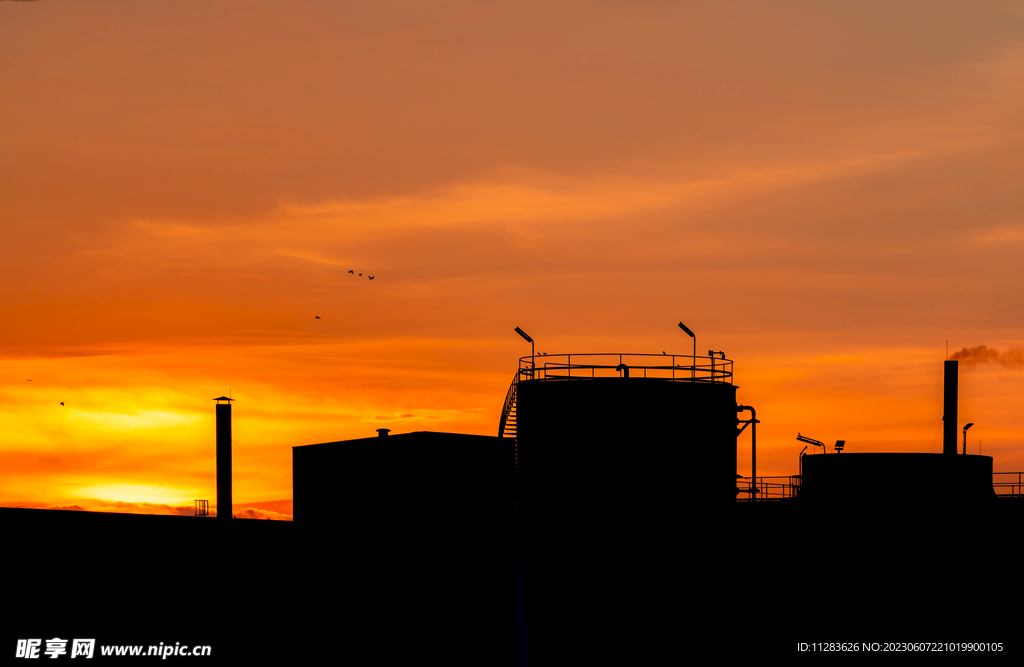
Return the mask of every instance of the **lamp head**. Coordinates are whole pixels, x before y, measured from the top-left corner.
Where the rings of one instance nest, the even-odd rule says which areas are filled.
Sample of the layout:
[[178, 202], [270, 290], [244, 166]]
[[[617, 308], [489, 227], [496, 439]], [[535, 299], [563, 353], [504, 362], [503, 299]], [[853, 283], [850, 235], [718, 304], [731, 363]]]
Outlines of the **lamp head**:
[[515, 332], [525, 339], [528, 342], [533, 343], [533, 339], [520, 328], [516, 326]]

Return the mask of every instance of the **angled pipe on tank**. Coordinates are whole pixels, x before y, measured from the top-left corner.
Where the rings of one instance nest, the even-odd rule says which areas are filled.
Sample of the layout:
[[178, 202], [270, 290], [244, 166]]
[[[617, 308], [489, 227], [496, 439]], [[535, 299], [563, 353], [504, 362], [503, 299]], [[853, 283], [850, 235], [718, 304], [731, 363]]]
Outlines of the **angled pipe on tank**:
[[[746, 421], [737, 419], [738, 423], [743, 423], [751, 425], [752, 435], [752, 469], [751, 478], [752, 482], [751, 499], [753, 501], [757, 493], [756, 470], [756, 424], [760, 422], [756, 418], [756, 410], [751, 406], [737, 405], [737, 413], [749, 410], [751, 413], [751, 419]], [[741, 433], [743, 429], [741, 429], [737, 432], [737, 436]]]

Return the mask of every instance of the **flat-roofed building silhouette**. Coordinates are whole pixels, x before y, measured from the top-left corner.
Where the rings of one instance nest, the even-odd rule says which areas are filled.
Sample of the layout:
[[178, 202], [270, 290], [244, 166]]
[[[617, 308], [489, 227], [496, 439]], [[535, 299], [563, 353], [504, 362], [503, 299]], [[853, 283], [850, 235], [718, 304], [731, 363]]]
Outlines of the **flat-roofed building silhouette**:
[[296, 525], [328, 530], [341, 527], [348, 531], [368, 531], [376, 533], [399, 525], [419, 532], [463, 525], [471, 531], [473, 522], [485, 518], [492, 525], [500, 508], [510, 510], [509, 489], [499, 485], [502, 479], [512, 482], [508, 467], [513, 455], [511, 443], [498, 437], [426, 431], [389, 435], [386, 429], [379, 429], [380, 436], [293, 447], [293, 514]]

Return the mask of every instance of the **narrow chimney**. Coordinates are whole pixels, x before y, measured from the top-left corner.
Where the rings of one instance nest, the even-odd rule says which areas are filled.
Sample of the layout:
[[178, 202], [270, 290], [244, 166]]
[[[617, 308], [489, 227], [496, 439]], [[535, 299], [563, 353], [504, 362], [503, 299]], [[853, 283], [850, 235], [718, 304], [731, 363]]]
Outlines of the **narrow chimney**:
[[233, 518], [232, 507], [232, 450], [231, 407], [230, 403], [233, 399], [223, 396], [216, 399], [216, 462], [217, 494], [217, 518]]
[[944, 399], [943, 450], [944, 454], [956, 455], [957, 451], [958, 399], [958, 360], [945, 360], [944, 365]]

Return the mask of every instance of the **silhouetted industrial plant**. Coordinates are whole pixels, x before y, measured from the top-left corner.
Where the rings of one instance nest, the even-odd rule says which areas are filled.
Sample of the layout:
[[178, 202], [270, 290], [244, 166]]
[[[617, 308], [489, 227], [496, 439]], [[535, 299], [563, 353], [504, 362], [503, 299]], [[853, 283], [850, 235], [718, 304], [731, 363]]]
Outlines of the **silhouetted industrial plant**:
[[[521, 572], [517, 643], [520, 664], [532, 664], [657, 664], [666, 657], [695, 653], [692, 644], [728, 634], [723, 653], [746, 649], [755, 654], [774, 642], [791, 654], [793, 642], [1013, 641], [1010, 617], [1000, 611], [1000, 588], [981, 584], [978, 578], [995, 561], [1003, 564], [1024, 510], [1020, 473], [1006, 474], [995, 494], [992, 457], [957, 454], [957, 361], [945, 361], [943, 454], [850, 452], [842, 439], [833, 446], [798, 434], [797, 439], [822, 451], [801, 452], [798, 472], [786, 478], [756, 476], [756, 409], [738, 402], [732, 361], [712, 349], [706, 357], [696, 355], [696, 335], [680, 322], [679, 327], [694, 340], [692, 354], [534, 354], [521, 358], [503, 407], [498, 435], [516, 440], [517, 574]], [[749, 436], [751, 476], [737, 474], [740, 439]]]
[[[797, 434], [804, 447], [796, 474], [783, 478], [756, 477], [756, 408], [739, 402], [733, 363], [720, 350], [697, 356], [695, 334], [680, 322], [679, 326], [694, 341], [692, 354], [537, 354], [532, 337], [516, 327], [532, 351], [520, 360], [502, 407], [497, 436], [415, 432], [293, 447], [294, 521], [189, 521], [181, 517], [12, 509], [0, 510], [12, 542], [12, 572], [20, 573], [11, 595], [26, 607], [21, 625], [48, 635], [74, 626], [77, 607], [52, 607], [62, 585], [81, 593], [84, 584], [101, 590], [89, 604], [97, 618], [114, 619], [125, 634], [181, 622], [196, 636], [231, 637], [224, 617], [243, 618], [254, 609], [277, 610], [286, 618], [272, 622], [281, 636], [253, 654], [315, 655], [316, 646], [293, 646], [282, 637], [336, 637], [398, 657], [412, 643], [457, 660], [491, 665], [507, 651], [496, 634], [500, 539], [511, 509], [517, 549], [517, 661], [533, 664], [653, 664], [731, 628], [724, 652], [799, 640], [792, 626], [814, 620], [845, 641], [916, 640], [1008, 640], [1008, 617], [996, 611], [999, 592], [983, 581], [982, 571], [1006, 562], [1024, 506], [1019, 480], [994, 493], [992, 457], [957, 453], [957, 361], [945, 361], [943, 454], [871, 453]], [[231, 398], [216, 400], [217, 518], [231, 519]], [[739, 442], [750, 436], [751, 477], [739, 476]], [[507, 462], [515, 452], [514, 506]], [[196, 517], [209, 515], [208, 500], [196, 500]], [[196, 613], [210, 623], [188, 625]]]

